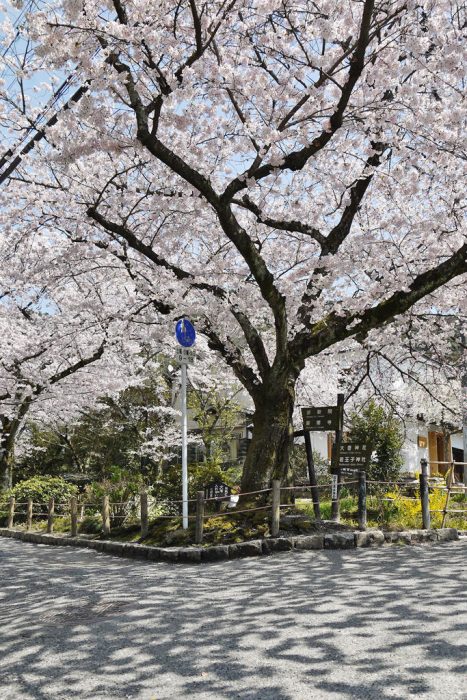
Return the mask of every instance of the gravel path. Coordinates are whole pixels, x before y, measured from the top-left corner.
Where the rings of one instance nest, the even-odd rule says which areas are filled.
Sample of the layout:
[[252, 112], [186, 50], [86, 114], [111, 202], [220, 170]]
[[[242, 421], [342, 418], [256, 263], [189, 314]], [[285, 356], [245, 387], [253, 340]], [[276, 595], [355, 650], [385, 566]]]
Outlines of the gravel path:
[[37, 545], [0, 538], [0, 700], [119, 700], [125, 698], [160, 700], [180, 698], [261, 700], [426, 698], [443, 699], [467, 698], [465, 684], [467, 655], [465, 585], [467, 541], [408, 547], [389, 547], [379, 550], [300, 552], [199, 566], [177, 566], [121, 559], [87, 550]]

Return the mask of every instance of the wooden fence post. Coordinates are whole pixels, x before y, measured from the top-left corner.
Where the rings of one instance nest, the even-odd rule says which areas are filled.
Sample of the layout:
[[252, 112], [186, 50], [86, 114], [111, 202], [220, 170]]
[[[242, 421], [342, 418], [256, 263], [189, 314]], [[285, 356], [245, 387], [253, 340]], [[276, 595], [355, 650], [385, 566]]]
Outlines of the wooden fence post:
[[195, 534], [195, 544], [201, 544], [203, 539], [204, 517], [204, 491], [197, 491], [196, 511]]
[[48, 502], [48, 506], [47, 527], [47, 533], [49, 534], [53, 532], [54, 526], [54, 499], [55, 498], [51, 497]]
[[422, 529], [430, 529], [430, 514], [429, 503], [428, 480], [428, 467], [426, 459], [421, 459], [421, 472], [419, 477], [420, 481], [420, 495], [422, 511]]
[[102, 528], [103, 534], [106, 535], [110, 534], [110, 511], [109, 496], [105, 495], [102, 502], [102, 519], [103, 523]]
[[8, 529], [9, 529], [13, 528], [15, 511], [15, 497], [11, 496], [9, 500], [8, 516], [7, 525]]
[[29, 530], [32, 528], [33, 508], [33, 500], [29, 498], [27, 502], [27, 508], [26, 525], [26, 529]]
[[361, 531], [365, 531], [367, 527], [367, 512], [366, 489], [366, 471], [359, 471], [358, 474], [358, 526]]
[[279, 533], [280, 523], [280, 490], [281, 482], [278, 480], [272, 480], [272, 514], [271, 535], [276, 537]]
[[141, 530], [141, 538], [147, 537], [149, 529], [148, 506], [148, 495], [146, 491], [140, 492], [140, 510], [141, 516], [140, 515]]
[[454, 466], [455, 468], [454, 462], [452, 462], [447, 474], [446, 484], [447, 488], [447, 492], [442, 517], [441, 528], [444, 528], [446, 523], [449, 507], [451, 492], [454, 479]]
[[71, 526], [71, 537], [76, 537], [78, 530], [78, 514], [77, 499], [75, 496], [70, 498], [70, 504]]

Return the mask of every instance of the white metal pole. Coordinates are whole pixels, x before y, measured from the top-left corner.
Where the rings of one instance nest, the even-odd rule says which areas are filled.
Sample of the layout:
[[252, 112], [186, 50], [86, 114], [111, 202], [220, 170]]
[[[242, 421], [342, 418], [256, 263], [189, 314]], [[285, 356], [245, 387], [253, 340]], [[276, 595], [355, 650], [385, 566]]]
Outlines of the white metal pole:
[[182, 479], [183, 521], [183, 529], [188, 529], [188, 478], [187, 455], [187, 399], [186, 395], [187, 387], [187, 366], [186, 362], [181, 362], [181, 397], [182, 419]]

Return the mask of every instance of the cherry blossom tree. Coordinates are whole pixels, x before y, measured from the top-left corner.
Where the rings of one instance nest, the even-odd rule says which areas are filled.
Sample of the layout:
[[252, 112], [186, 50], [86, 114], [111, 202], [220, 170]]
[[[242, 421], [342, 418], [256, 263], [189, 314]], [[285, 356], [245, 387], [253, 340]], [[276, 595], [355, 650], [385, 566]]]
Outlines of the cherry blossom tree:
[[89, 406], [101, 393], [114, 394], [130, 383], [137, 380], [139, 345], [130, 338], [125, 313], [112, 301], [115, 297], [112, 280], [102, 277], [102, 270], [96, 275], [77, 262], [70, 267], [69, 258], [50, 237], [43, 241], [35, 241], [33, 232], [22, 241], [19, 226], [14, 231], [15, 244], [11, 245], [10, 235], [3, 233], [1, 251], [4, 262], [0, 279], [0, 488], [11, 487], [15, 444], [27, 417], [50, 421], [59, 416], [63, 420], [72, 418], [84, 405]]
[[262, 0], [167, 1], [113, 0], [106, 3], [51, 0], [30, 14], [28, 36], [42, 70], [73, 73], [84, 94], [43, 131], [45, 138], [24, 162], [6, 190], [33, 208], [37, 225], [52, 228], [88, 256], [104, 254], [118, 262], [147, 304], [144, 313], [171, 323], [178, 316], [187, 314], [251, 396], [255, 408], [253, 438], [245, 463], [242, 486], [245, 491], [286, 475], [297, 383], [307, 361], [351, 342], [378, 344], [382, 330], [413, 308], [420, 314], [443, 309], [459, 312], [467, 268], [462, 173], [466, 159], [461, 101], [464, 82], [461, 43], [465, 22], [462, 5], [451, 1], [319, 0], [315, 3]]

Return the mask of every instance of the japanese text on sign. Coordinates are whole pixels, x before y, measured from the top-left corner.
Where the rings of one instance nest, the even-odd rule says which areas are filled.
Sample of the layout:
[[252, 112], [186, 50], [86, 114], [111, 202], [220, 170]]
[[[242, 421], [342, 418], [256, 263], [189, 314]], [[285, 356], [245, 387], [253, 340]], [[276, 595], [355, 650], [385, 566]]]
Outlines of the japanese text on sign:
[[227, 485], [221, 482], [218, 482], [207, 485], [204, 490], [204, 495], [206, 499], [215, 498], [220, 498], [229, 497], [231, 494], [231, 488]]
[[367, 467], [371, 451], [371, 447], [366, 443], [361, 442], [357, 443], [343, 443], [340, 448], [339, 460], [338, 469], [355, 470], [365, 470]]
[[339, 430], [339, 408], [336, 406], [326, 406], [324, 407], [316, 407], [302, 408], [303, 425], [304, 430], [313, 431]]
[[338, 476], [333, 474], [332, 479], [332, 489], [331, 496], [332, 500], [336, 500], [337, 499], [338, 491]]
[[195, 350], [191, 348], [179, 347], [176, 351], [176, 358], [177, 362], [181, 363], [192, 364], [196, 356], [195, 354]]

